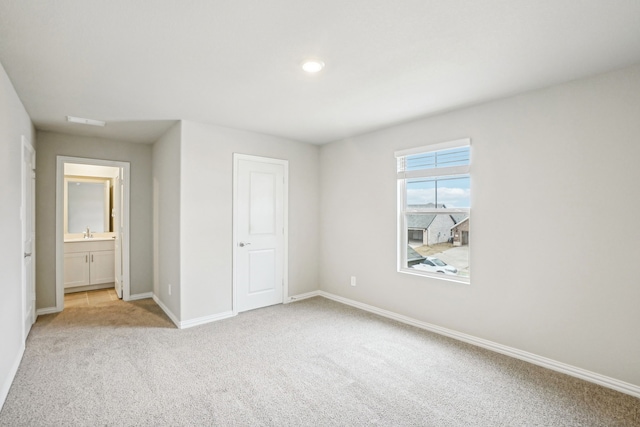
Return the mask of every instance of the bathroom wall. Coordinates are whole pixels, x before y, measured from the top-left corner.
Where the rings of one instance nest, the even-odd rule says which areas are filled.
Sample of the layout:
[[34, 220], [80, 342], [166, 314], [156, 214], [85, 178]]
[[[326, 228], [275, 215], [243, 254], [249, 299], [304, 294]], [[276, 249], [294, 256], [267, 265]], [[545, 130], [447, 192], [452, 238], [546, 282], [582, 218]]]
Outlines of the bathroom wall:
[[38, 146], [37, 159], [36, 192], [36, 222], [37, 238], [36, 287], [37, 305], [38, 309], [54, 307], [56, 287], [55, 279], [56, 263], [55, 247], [56, 231], [56, 169], [57, 155], [129, 162], [131, 166], [130, 224], [131, 230], [130, 240], [131, 244], [130, 275], [131, 279], [130, 294], [151, 292], [153, 288], [152, 245], [152, 214], [151, 145], [124, 142], [92, 137], [70, 135], [43, 131], [38, 131], [37, 136], [42, 143]]

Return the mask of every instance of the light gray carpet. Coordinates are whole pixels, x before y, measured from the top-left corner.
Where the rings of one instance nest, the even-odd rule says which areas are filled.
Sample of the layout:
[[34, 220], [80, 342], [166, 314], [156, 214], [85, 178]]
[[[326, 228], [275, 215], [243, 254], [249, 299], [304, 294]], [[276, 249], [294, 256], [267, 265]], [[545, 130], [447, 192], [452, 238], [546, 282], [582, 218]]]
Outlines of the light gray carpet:
[[367, 425], [402, 426], [640, 426], [640, 399], [408, 326], [318, 297], [303, 301], [243, 313], [233, 318], [185, 330], [177, 330], [152, 301], [118, 302], [92, 308], [70, 308], [59, 314], [41, 316], [29, 336], [25, 355], [0, 416], [1, 426], [120, 426], [131, 425], [176, 426], [207, 425], [296, 426]]

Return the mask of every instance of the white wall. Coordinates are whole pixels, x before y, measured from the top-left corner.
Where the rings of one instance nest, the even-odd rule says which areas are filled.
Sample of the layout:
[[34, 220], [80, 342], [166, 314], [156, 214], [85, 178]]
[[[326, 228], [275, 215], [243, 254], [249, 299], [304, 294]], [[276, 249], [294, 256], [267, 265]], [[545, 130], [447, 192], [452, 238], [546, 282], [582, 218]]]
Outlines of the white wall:
[[[154, 258], [154, 294], [171, 312], [178, 320], [181, 314], [180, 307], [180, 213], [181, 209], [180, 200], [180, 165], [181, 122], [171, 127], [153, 146], [152, 157], [153, 192]], [[172, 285], [171, 296], [168, 292], [168, 284]]]
[[0, 65], [0, 184], [2, 200], [0, 204], [0, 234], [2, 241], [0, 248], [0, 399], [0, 409], [4, 402], [24, 349], [24, 343], [22, 337], [22, 239], [22, 225], [20, 216], [21, 200], [21, 135], [26, 136], [35, 148], [35, 133], [32, 123], [2, 65]]
[[37, 158], [36, 191], [36, 248], [38, 255], [36, 259], [36, 295], [38, 308], [55, 307], [55, 277], [56, 261], [55, 257], [56, 173], [56, 159], [58, 155], [130, 162], [131, 166], [130, 222], [130, 293], [134, 295], [151, 291], [153, 286], [152, 221], [151, 145], [131, 143], [98, 138], [39, 131], [37, 135], [40, 143], [38, 147]]
[[[640, 206], [638, 186], [640, 180], [640, 66], [443, 114], [321, 147], [320, 284], [322, 290], [424, 321], [506, 345], [640, 386], [640, 343], [637, 328], [640, 323], [640, 280], [636, 266], [640, 257], [640, 228], [630, 226]], [[471, 285], [465, 285], [396, 273], [396, 184], [394, 150], [467, 137], [472, 139]], [[358, 287], [349, 287], [350, 275], [358, 276]]]
[[233, 152], [289, 160], [289, 295], [293, 295], [318, 290], [317, 258], [318, 254], [319, 147], [264, 135], [194, 122], [184, 121], [182, 125], [181, 170], [181, 232], [180, 236], [181, 260], [182, 320], [189, 320], [232, 311], [232, 212]]

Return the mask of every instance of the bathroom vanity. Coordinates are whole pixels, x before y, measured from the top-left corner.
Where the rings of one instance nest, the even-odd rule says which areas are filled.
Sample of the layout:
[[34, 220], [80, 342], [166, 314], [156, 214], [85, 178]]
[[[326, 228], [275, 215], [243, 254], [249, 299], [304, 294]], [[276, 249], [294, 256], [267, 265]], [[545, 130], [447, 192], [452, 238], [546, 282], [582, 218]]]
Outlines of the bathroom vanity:
[[110, 237], [107, 238], [73, 239], [64, 240], [64, 283], [65, 293], [75, 292], [113, 287], [115, 279], [115, 264], [114, 239]]

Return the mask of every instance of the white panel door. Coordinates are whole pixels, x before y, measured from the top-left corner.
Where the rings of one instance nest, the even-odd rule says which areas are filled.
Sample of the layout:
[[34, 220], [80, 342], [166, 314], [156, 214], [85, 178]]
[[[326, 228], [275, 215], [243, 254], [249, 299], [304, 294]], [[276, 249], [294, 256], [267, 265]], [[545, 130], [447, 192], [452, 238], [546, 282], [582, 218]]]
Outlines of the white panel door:
[[240, 312], [276, 304], [283, 303], [285, 279], [285, 240], [286, 214], [285, 210], [286, 188], [286, 161], [260, 158], [249, 156], [235, 155], [235, 213], [234, 258], [235, 297], [235, 311]]
[[22, 140], [22, 196], [21, 211], [23, 246], [22, 292], [23, 306], [23, 337], [25, 340], [36, 318], [35, 297], [35, 151], [27, 139], [23, 135]]

